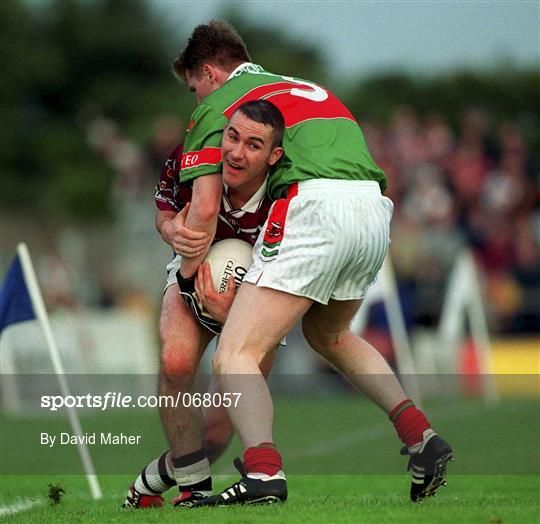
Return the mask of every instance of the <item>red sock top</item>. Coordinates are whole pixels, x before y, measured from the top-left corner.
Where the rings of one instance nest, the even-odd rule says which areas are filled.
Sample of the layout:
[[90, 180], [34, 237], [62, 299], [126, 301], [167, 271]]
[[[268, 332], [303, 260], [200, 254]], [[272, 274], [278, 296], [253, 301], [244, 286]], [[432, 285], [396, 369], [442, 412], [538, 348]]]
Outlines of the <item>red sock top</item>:
[[263, 442], [259, 446], [248, 448], [244, 453], [244, 466], [247, 473], [263, 473], [271, 476], [276, 474], [282, 467], [282, 459], [280, 453], [275, 447], [273, 443]]
[[400, 439], [405, 445], [409, 447], [422, 442], [423, 438], [423, 432], [431, 427], [429, 423], [422, 411], [418, 410], [410, 399], [406, 399], [397, 405], [390, 411], [389, 416], [390, 420], [392, 421]]

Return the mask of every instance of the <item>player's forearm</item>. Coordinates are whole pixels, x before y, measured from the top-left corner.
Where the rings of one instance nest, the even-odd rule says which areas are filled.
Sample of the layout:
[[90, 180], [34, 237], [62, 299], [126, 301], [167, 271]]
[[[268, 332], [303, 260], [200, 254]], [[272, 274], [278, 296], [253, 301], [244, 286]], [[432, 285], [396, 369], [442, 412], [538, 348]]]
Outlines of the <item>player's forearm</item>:
[[155, 225], [156, 229], [162, 238], [168, 245], [172, 247], [171, 227], [172, 220], [176, 217], [177, 213], [173, 211], [166, 211], [158, 209], [156, 216]]
[[220, 174], [202, 176], [194, 180], [191, 206], [187, 216], [185, 225], [191, 230], [207, 233], [209, 241], [206, 249], [203, 253], [196, 257], [182, 260], [181, 269], [181, 274], [184, 278], [188, 278], [194, 275], [198, 267], [204, 259], [206, 252], [210, 245], [215, 235], [223, 188]]

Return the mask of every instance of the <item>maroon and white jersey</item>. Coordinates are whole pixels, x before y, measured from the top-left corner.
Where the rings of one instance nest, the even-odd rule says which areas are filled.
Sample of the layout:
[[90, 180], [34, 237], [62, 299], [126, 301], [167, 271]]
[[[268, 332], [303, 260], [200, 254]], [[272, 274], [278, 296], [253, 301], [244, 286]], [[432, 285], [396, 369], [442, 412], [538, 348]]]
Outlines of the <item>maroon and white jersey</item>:
[[183, 149], [183, 144], [179, 144], [173, 151], [165, 161], [162, 167], [159, 181], [155, 188], [154, 195], [156, 206], [163, 211], [170, 211], [179, 212], [182, 207], [181, 200], [178, 194], [179, 188], [177, 173], [178, 173], [177, 167], [180, 163]]
[[[266, 180], [248, 202], [239, 209], [235, 209], [231, 204], [227, 196], [227, 188], [225, 187], [218, 219], [217, 229], [214, 242], [229, 238], [237, 238], [254, 244], [267, 218], [272, 202], [266, 194]], [[154, 195], [156, 205], [160, 210], [179, 212], [192, 197], [192, 180], [185, 183], [179, 183], [179, 175], [182, 156], [182, 144], [180, 144], [165, 161], [161, 173]]]

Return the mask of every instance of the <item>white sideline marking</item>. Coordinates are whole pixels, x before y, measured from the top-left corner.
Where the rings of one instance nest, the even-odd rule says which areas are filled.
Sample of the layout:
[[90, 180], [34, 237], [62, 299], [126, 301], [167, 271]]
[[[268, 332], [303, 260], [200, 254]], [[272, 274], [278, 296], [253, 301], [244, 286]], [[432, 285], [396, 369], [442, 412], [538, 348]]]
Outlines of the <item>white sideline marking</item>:
[[12, 504], [5, 506], [0, 506], [0, 517], [11, 515], [24, 511], [28, 510], [35, 506], [43, 504], [43, 501], [39, 500], [25, 499], [24, 500], [20, 500]]

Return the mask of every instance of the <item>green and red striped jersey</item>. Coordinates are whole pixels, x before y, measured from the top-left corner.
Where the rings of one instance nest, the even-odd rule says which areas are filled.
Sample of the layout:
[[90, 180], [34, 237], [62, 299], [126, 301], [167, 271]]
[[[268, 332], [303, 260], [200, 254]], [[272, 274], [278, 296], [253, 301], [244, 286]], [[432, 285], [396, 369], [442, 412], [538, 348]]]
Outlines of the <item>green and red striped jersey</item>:
[[360, 128], [353, 116], [338, 98], [323, 87], [301, 79], [277, 75], [266, 71], [260, 65], [245, 63], [238, 67], [224, 85], [206, 97], [193, 113], [184, 146], [181, 164], [181, 181], [185, 182], [200, 176], [221, 172], [221, 154], [220, 147], [223, 128], [236, 108], [246, 101], [257, 99], [267, 99], [276, 105], [284, 116], [286, 129], [283, 141], [284, 156], [272, 169], [268, 178], [268, 192], [272, 199], [280, 198], [289, 184], [298, 181], [319, 178], [361, 180], [375, 180], [380, 184], [382, 192], [386, 189], [387, 181], [384, 173], [373, 161]]

